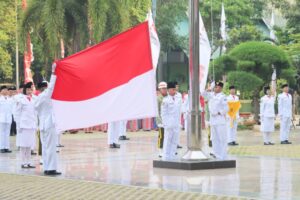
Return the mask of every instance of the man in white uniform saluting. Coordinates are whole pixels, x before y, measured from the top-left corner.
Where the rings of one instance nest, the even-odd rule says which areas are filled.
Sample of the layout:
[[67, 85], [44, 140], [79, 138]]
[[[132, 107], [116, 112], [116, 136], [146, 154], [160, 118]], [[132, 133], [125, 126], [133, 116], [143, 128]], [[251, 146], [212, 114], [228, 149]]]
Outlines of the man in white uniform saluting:
[[[211, 87], [211, 88], [204, 92], [203, 96], [208, 99], [208, 106], [209, 104], [210, 117], [211, 137], [212, 143], [213, 153], [217, 159], [223, 160], [227, 158], [227, 140], [226, 119], [226, 115], [228, 111], [228, 107], [227, 100], [226, 96], [222, 93], [223, 87], [223, 83], [221, 82], [215, 82], [215, 88], [213, 83]], [[214, 90], [213, 92], [211, 91]]]
[[281, 144], [291, 144], [290, 140], [289, 142], [289, 137], [291, 125], [292, 115], [292, 96], [288, 93], [289, 89], [289, 88], [288, 84], [284, 84], [282, 87], [282, 93], [278, 95], [278, 115], [280, 119], [280, 138]]
[[55, 62], [52, 66], [52, 73], [50, 82], [48, 88], [45, 84], [42, 88], [41, 92], [36, 99], [35, 104], [35, 108], [38, 114], [39, 122], [39, 126], [41, 134], [42, 147], [43, 165], [45, 175], [60, 175], [61, 173], [57, 171], [57, 165], [56, 142], [56, 136], [57, 138], [56, 132], [55, 121], [53, 111], [53, 107], [51, 99], [55, 84], [56, 80], [56, 76], [55, 73], [56, 65]]

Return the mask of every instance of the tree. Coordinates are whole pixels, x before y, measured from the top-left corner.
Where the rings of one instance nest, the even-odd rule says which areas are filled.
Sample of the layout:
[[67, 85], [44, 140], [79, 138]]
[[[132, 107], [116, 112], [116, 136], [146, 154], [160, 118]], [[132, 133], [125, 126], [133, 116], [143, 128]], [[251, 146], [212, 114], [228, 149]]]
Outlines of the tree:
[[187, 9], [187, 1], [177, 0], [158, 0], [157, 3], [157, 11], [156, 26], [161, 45], [162, 51], [167, 52], [171, 50], [171, 49], [175, 49], [184, 46], [185, 37], [180, 37], [180, 36], [176, 34], [176, 29], [178, 25], [178, 23], [186, 19], [187, 17], [186, 13]]
[[14, 55], [15, 45], [14, 38], [15, 40], [16, 28], [16, 23], [15, 16], [16, 18], [15, 9], [15, 2], [13, 1], [1, 1], [0, 4], [0, 16], [2, 16], [0, 22], [0, 64], [1, 62], [0, 69], [0, 77], [2, 81], [12, 81], [13, 79], [12, 59], [12, 55]]
[[261, 41], [263, 38], [262, 34], [255, 26], [251, 25], [244, 25], [239, 28], [232, 28], [229, 32], [229, 40], [227, 43], [226, 48], [229, 50], [235, 46], [243, 42], [252, 41]]
[[[245, 72], [250, 77], [257, 77], [252, 80], [248, 82], [248, 85], [255, 84], [256, 86], [252, 91], [253, 103], [255, 118], [256, 121], [258, 121], [259, 106], [259, 98], [260, 92], [265, 85], [269, 85], [271, 79], [271, 75], [273, 71], [272, 66], [276, 68], [278, 78], [282, 78], [289, 81], [290, 85], [295, 86], [295, 70], [291, 63], [290, 59], [285, 52], [279, 47], [270, 44], [265, 42], [247, 42], [239, 45], [234, 48], [230, 51], [228, 55], [232, 60], [236, 60], [236, 62], [231, 62], [232, 65], [229, 72], [232, 71]], [[240, 79], [233, 79], [232, 76], [236, 77], [236, 74], [231, 74], [230, 81], [234, 80], [238, 80], [243, 81]], [[218, 68], [223, 63], [220, 57], [220, 63], [214, 68]], [[262, 84], [258, 85], [259, 81], [257, 80], [263, 80]], [[247, 84], [244, 81], [239, 84]], [[246, 74], [242, 74], [245, 78]]]
[[300, 89], [300, 33], [296, 34], [293, 34], [288, 36], [287, 43], [281, 45], [281, 48], [285, 50], [289, 56], [290, 56], [294, 66], [295, 66], [297, 71], [296, 76], [296, 85], [298, 92]]
[[[263, 11], [268, 2], [264, 0], [251, 0], [253, 1], [245, 0], [238, 0], [240, 1], [232, 0], [225, 0], [221, 1], [213, 0], [208, 1], [201, 1], [200, 5], [200, 9], [203, 19], [205, 25], [210, 39], [212, 36], [212, 28], [214, 31], [213, 36], [215, 48], [219, 46], [222, 42], [220, 39], [220, 34], [219, 27], [220, 29], [221, 6], [222, 2], [224, 3], [225, 11], [227, 19], [226, 24], [228, 30], [235, 29], [233, 28], [239, 29], [244, 26], [248, 25], [253, 26], [256, 19], [262, 18]], [[230, 45], [233, 46], [237, 44]]]
[[95, 44], [111, 37], [135, 25], [140, 22], [145, 20], [146, 14], [150, 5], [150, 0], [66, 0], [63, 1], [59, 0], [31, 0], [26, 11], [23, 15], [20, 25], [23, 41], [25, 41], [26, 34], [30, 32], [31, 37], [34, 48], [35, 60], [31, 68], [39, 75], [46, 76], [49, 70], [50, 63], [55, 59], [59, 59], [62, 48], [62, 41], [66, 52], [66, 56], [77, 52], [91, 45]]
[[241, 94], [241, 99], [245, 99], [252, 96], [254, 90], [255, 90], [261, 86], [262, 84], [263, 86], [263, 80], [255, 75], [251, 73], [242, 71], [232, 71], [228, 73], [227, 80], [228, 85], [235, 85], [240, 92]]

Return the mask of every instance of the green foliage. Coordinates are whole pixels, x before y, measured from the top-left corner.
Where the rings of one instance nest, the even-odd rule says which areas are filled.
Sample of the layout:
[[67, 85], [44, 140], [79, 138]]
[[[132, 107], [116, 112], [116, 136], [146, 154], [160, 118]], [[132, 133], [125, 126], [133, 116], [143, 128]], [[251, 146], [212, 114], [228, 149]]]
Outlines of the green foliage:
[[[212, 17], [213, 25], [211, 22], [211, 1], [200, 1], [200, 8], [204, 23], [208, 33], [210, 39], [213, 27], [214, 31], [213, 37], [215, 42], [214, 45], [219, 46], [221, 42], [220, 39], [220, 33], [219, 28], [220, 30], [221, 6], [222, 2], [224, 2], [225, 11], [227, 20], [226, 25], [228, 29], [238, 29], [247, 25], [253, 25], [256, 19], [260, 18], [262, 15], [264, 7], [267, 5], [268, 1], [262, 0], [238, 0], [240, 1], [234, 0], [213, 0], [212, 7]], [[230, 46], [234, 46], [231, 43]], [[242, 41], [237, 41], [240, 42]]]
[[14, 1], [0, 1], [0, 16], [2, 16], [0, 20], [0, 79], [3, 81], [11, 81], [13, 80], [12, 59], [12, 55], [14, 55], [15, 43], [14, 41], [16, 32], [15, 7]]
[[228, 85], [235, 85], [237, 88], [241, 93], [241, 99], [247, 99], [252, 96], [253, 92], [253, 90], [255, 90], [263, 85], [264, 81], [262, 79], [251, 73], [243, 71], [233, 71], [228, 73], [227, 80]]
[[251, 25], [243, 25], [242, 27], [238, 28], [234, 28], [230, 30], [229, 35], [229, 40], [226, 45], [227, 49], [230, 49], [234, 47], [234, 46], [244, 42], [251, 41], [261, 41], [263, 37], [262, 38], [262, 34], [255, 26]]
[[[230, 51], [229, 55], [233, 57], [238, 60], [237, 65], [237, 70], [241, 70], [245, 71], [250, 72], [261, 78], [266, 82], [270, 82], [272, 71], [272, 65], [276, 68], [279, 78], [283, 70], [292, 68], [291, 63], [287, 55], [283, 50], [276, 46], [269, 44], [265, 42], [247, 42], [239, 45]], [[285, 76], [287, 76], [287, 70], [283, 72], [285, 72]], [[292, 79], [290, 80], [292, 84]]]
[[54, 59], [59, 59], [61, 50], [61, 41], [63, 41], [67, 56], [83, 49], [90, 45], [95, 44], [113, 36], [138, 23], [145, 20], [146, 15], [152, 1], [148, 0], [65, 0], [64, 1], [58, 0], [31, 0], [21, 20], [20, 26], [22, 43], [24, 47], [27, 33], [30, 32], [30, 34], [34, 48], [35, 60], [32, 67], [36, 72], [42, 76], [46, 76], [49, 71], [48, 67]]
[[172, 49], [175, 49], [184, 45], [185, 38], [181, 37], [177, 35], [175, 30], [179, 22], [180, 22], [184, 19], [186, 19], [187, 3], [186, 1], [178, 0], [157, 0], [157, 9], [156, 26], [158, 34], [160, 39], [161, 45], [162, 50], [166, 52]]
[[0, 64], [1, 62], [0, 69], [0, 76], [2, 81], [11, 81], [12, 79], [12, 75], [13, 75], [12, 71], [11, 58], [9, 53], [2, 48], [0, 46]]
[[215, 77], [216, 80], [222, 80], [222, 76], [227, 74], [227, 72], [233, 71], [236, 69], [237, 61], [235, 58], [225, 54], [225, 55], [222, 56], [218, 58], [214, 62], [210, 62], [209, 73], [209, 74], [213, 74], [213, 69], [212, 65], [214, 64], [215, 65], [214, 69]]

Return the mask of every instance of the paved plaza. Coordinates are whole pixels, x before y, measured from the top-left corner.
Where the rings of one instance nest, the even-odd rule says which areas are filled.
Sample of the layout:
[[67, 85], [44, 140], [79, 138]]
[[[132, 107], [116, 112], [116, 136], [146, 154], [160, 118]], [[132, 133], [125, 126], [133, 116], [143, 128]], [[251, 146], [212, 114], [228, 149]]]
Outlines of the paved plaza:
[[[137, 132], [129, 133], [130, 141], [121, 142], [121, 149], [109, 149], [107, 145], [106, 133], [98, 132], [91, 134], [66, 134], [62, 136], [62, 142], [65, 147], [60, 149], [59, 158], [59, 168], [63, 175], [56, 178], [49, 178], [42, 175], [42, 168], [39, 164], [39, 156], [34, 156], [34, 164], [38, 167], [32, 170], [26, 169], [21, 169], [20, 156], [15, 146], [15, 137], [11, 137], [13, 154], [0, 154], [0, 199], [41, 199], [41, 195], [45, 193], [45, 185], [51, 185], [51, 189], [43, 199], [178, 199], [262, 199], [271, 200], [275, 199], [290, 200], [300, 199], [300, 144], [299, 128], [293, 130], [291, 140], [293, 145], [279, 145], [278, 132], [273, 134], [273, 138], [276, 145], [272, 146], [262, 146], [262, 137], [259, 132], [251, 131], [240, 131], [238, 137], [239, 146], [229, 148], [230, 158], [237, 159], [237, 169], [200, 170], [192, 171], [157, 169], [152, 167], [152, 161], [159, 155], [156, 146], [157, 132]], [[182, 131], [181, 138], [181, 144], [185, 144], [185, 135]], [[204, 150], [208, 154], [211, 150], [205, 145]], [[178, 154], [182, 155], [186, 149], [181, 149]], [[208, 138], [204, 132], [204, 144]]]

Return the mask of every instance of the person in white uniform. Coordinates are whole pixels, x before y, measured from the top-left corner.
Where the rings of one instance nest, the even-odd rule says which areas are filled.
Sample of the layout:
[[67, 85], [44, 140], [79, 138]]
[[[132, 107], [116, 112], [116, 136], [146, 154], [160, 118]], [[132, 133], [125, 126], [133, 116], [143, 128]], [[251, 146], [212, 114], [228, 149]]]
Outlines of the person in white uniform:
[[130, 140], [127, 136], [127, 120], [122, 120], [124, 121], [120, 121], [120, 127], [119, 136], [119, 140]]
[[[227, 139], [228, 145], [233, 146], [238, 145], [238, 143], [236, 141], [237, 130], [239, 117], [239, 113], [238, 111], [235, 118], [232, 122], [231, 119], [227, 114]], [[227, 101], [235, 102], [239, 101], [239, 97], [236, 94], [235, 85], [234, 87], [233, 85], [229, 87], [229, 91], [230, 93], [227, 97]]]
[[43, 164], [44, 174], [51, 176], [55, 175], [59, 175], [62, 173], [57, 171], [57, 157], [56, 150], [57, 132], [55, 124], [55, 119], [53, 111], [53, 105], [51, 99], [55, 84], [56, 80], [55, 70], [56, 68], [55, 62], [52, 66], [52, 73], [49, 85], [49, 87], [47, 83], [40, 84], [41, 88], [41, 92], [38, 96], [36, 100], [34, 105], [38, 115], [42, 146], [42, 152]]
[[22, 97], [23, 95], [23, 90], [25, 86], [26, 85], [22, 83], [21, 85], [20, 83], [18, 94], [15, 95], [13, 99], [14, 99], [13, 104], [13, 116], [16, 123], [16, 128], [17, 132], [16, 139], [16, 146], [19, 147], [20, 147], [19, 142], [19, 134], [18, 134], [20, 129], [19, 124], [19, 120], [20, 114], [17, 109], [18, 109], [18, 99]]
[[163, 152], [162, 159], [165, 160], [171, 160], [175, 158], [176, 158], [176, 151], [178, 143], [178, 139], [180, 130], [180, 126], [179, 122], [181, 113], [181, 101], [176, 95], [175, 82], [171, 82], [167, 84], [168, 90], [168, 96], [164, 97], [161, 106], [161, 114], [162, 122], [164, 129], [164, 135]]
[[284, 84], [282, 87], [282, 93], [278, 95], [278, 115], [280, 119], [280, 138], [281, 144], [291, 144], [291, 142], [289, 140], [289, 136], [291, 127], [292, 113], [292, 96], [287, 92], [289, 92], [289, 88], [288, 84]]
[[108, 128], [107, 132], [108, 136], [108, 142], [109, 148], [120, 148], [120, 146], [118, 143], [117, 145], [118, 141], [118, 140], [120, 129], [122, 125], [122, 121], [114, 121], [116, 122], [112, 122], [108, 123]]
[[[223, 89], [223, 83], [221, 82], [216, 82], [215, 84], [211, 84], [211, 88], [210, 88], [202, 94], [208, 101], [209, 110], [210, 114], [210, 118], [211, 136], [213, 152], [214, 155], [217, 159], [224, 160], [227, 158], [227, 138], [226, 119], [226, 115], [228, 111], [227, 99], [225, 95], [224, 95], [222, 91]], [[211, 91], [214, 90], [213, 92]]]
[[1, 86], [0, 89], [0, 145], [1, 153], [9, 153], [13, 152], [10, 149], [10, 140], [9, 142], [10, 136], [10, 131], [12, 120], [12, 115], [13, 103], [12, 99], [8, 97], [8, 88], [5, 86]]
[[263, 137], [264, 145], [274, 145], [274, 144], [271, 140], [271, 133], [275, 131], [275, 98], [271, 91], [269, 86], [268, 86], [264, 88], [264, 91], [265, 95], [261, 98], [260, 105], [260, 113], [261, 125], [260, 129], [263, 134]]
[[[178, 99], [179, 100], [181, 105], [182, 105], [182, 100], [183, 102], [182, 95], [179, 91], [179, 86], [178, 82], [175, 81], [174, 83], [175, 83], [176, 94], [175, 95]], [[179, 149], [183, 147], [180, 145], [180, 132], [179, 130], [179, 134], [177, 138], [178, 142], [177, 143], [177, 148]], [[180, 114], [179, 123], [179, 127], [182, 128], [181, 121], [181, 116]], [[181, 114], [183, 114], [182, 112]]]
[[35, 98], [32, 94], [33, 94], [33, 90], [32, 88], [33, 84], [34, 83], [30, 82], [26, 84], [23, 90], [23, 95], [18, 98], [17, 107], [17, 111], [19, 114], [17, 125], [18, 123], [20, 129], [18, 133], [19, 135], [19, 142], [21, 157], [22, 164], [21, 167], [24, 168], [35, 168], [31, 163], [31, 147], [33, 147], [35, 142], [35, 136], [37, 128], [37, 116], [36, 112], [34, 108], [34, 104]]

